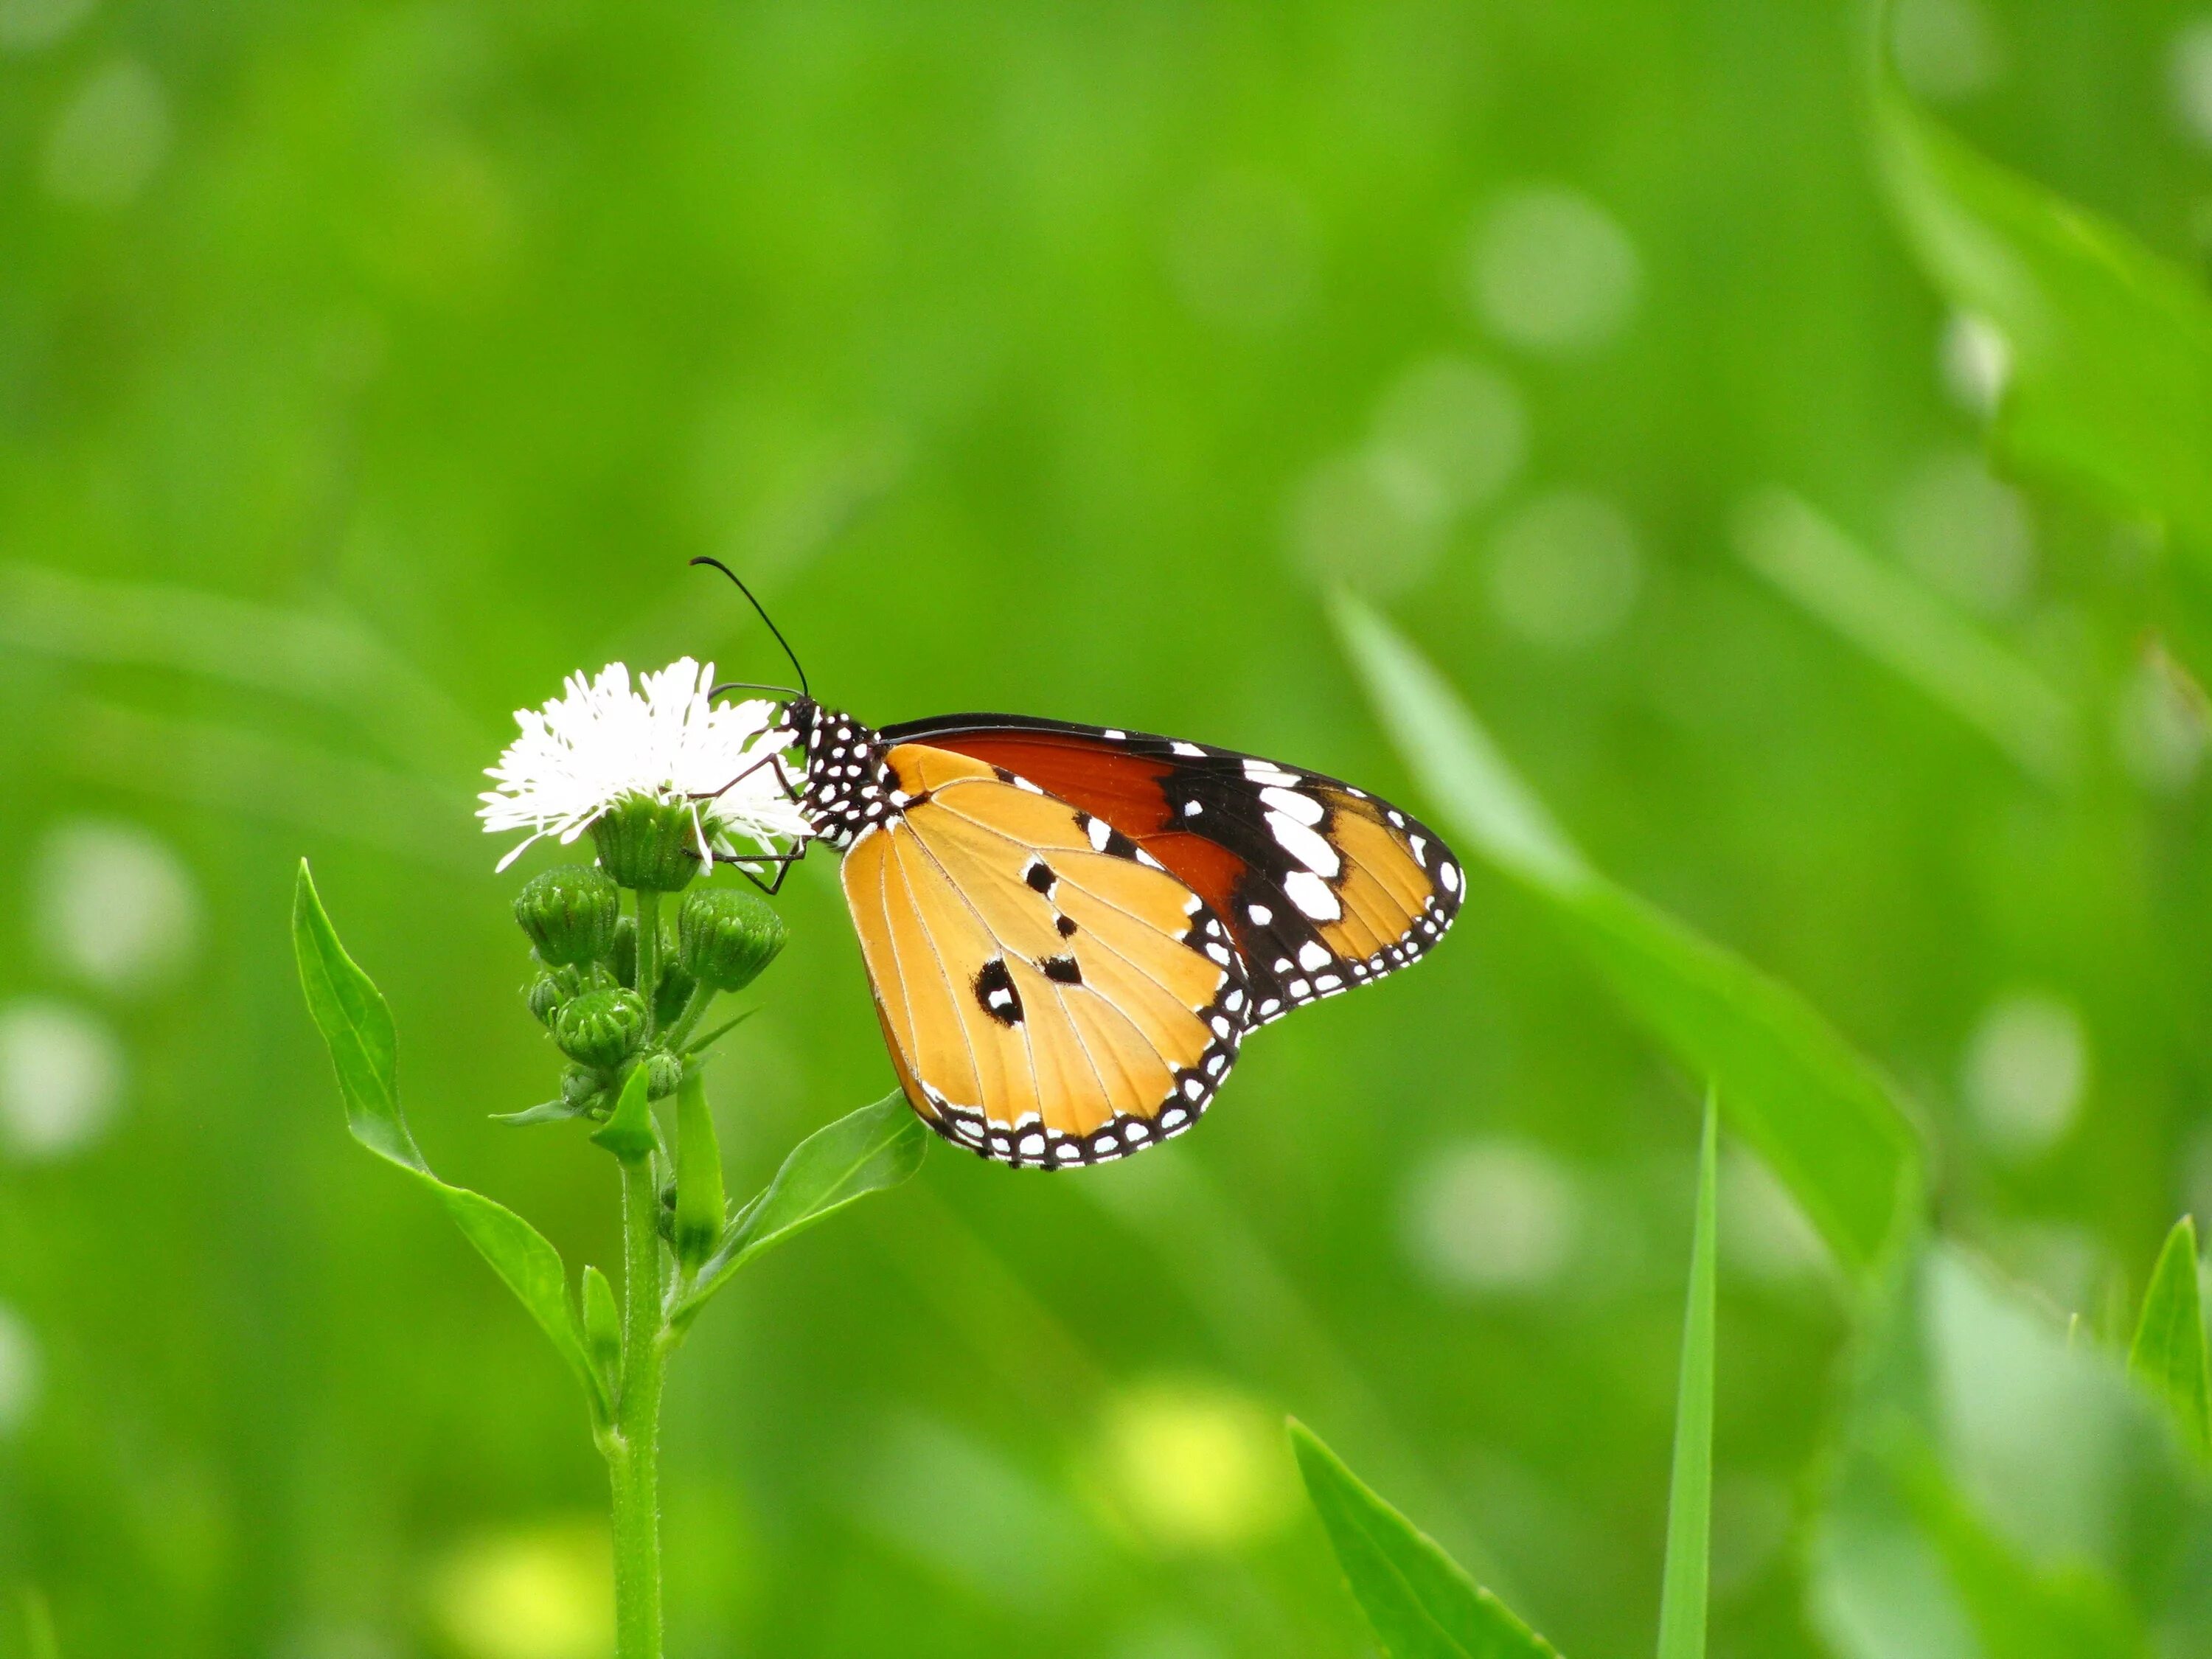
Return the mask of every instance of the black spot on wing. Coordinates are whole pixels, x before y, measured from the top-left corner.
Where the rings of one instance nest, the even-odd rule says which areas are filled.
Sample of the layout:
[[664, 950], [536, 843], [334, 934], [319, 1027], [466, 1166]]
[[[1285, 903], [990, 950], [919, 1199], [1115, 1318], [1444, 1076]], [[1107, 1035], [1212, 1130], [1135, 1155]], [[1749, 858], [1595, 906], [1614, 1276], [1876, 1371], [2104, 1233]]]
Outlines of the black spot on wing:
[[1020, 1024], [1024, 1017], [1023, 1005], [1004, 959], [994, 957], [975, 975], [972, 988], [977, 1002], [988, 1015], [1008, 1027]]
[[1045, 976], [1054, 982], [1070, 986], [1079, 985], [1084, 982], [1079, 963], [1072, 956], [1058, 956], [1044, 959], [1039, 965]]

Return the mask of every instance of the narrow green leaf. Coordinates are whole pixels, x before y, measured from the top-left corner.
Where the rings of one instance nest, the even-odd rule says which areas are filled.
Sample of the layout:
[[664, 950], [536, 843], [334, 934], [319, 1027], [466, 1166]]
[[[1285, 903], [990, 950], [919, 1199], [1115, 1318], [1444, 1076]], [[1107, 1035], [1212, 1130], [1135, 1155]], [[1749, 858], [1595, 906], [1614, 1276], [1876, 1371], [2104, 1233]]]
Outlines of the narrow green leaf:
[[753, 1017], [759, 1010], [756, 1008], [747, 1010], [730, 1018], [705, 1035], [688, 1042], [680, 1052], [685, 1059], [696, 1056], [727, 1033]]
[[1443, 824], [1477, 853], [1547, 902], [1621, 1001], [1694, 1073], [1712, 1081], [1731, 1127], [1772, 1168], [1848, 1268], [1867, 1283], [1920, 1220], [1923, 1152], [1918, 1133], [1885, 1078], [1796, 993], [1592, 869], [1554, 824], [1449, 684], [1385, 621], [1355, 599], [1340, 598], [1335, 615], [1351, 658], [1415, 778], [1439, 806]]
[[673, 1241], [678, 1259], [688, 1270], [706, 1261], [719, 1243], [727, 1220], [723, 1171], [714, 1122], [706, 1095], [702, 1068], [687, 1066], [678, 1091], [678, 1190]]
[[586, 1264], [582, 1277], [583, 1324], [588, 1352], [594, 1366], [611, 1393], [622, 1371], [623, 1345], [620, 1312], [610, 1280], [597, 1267]]
[[2078, 741], [2075, 710], [2039, 672], [1905, 573], [1880, 562], [1804, 501], [1786, 490], [1769, 488], [1751, 497], [1737, 517], [1735, 541], [1745, 562], [1797, 603], [2005, 750], [2021, 769], [2045, 783], [2062, 782], [2073, 772]]
[[1980, 155], [1913, 105], [1883, 52], [1877, 54], [1871, 94], [1872, 140], [1895, 216], [1929, 277], [1954, 306], [1997, 329], [2011, 359], [1992, 434], [1999, 456], [2015, 469], [2068, 485], [2113, 510], [2161, 520], [2202, 556], [2212, 550], [2212, 300], [2189, 274], [2148, 251], [2124, 231]]
[[1486, 1590], [1476, 1584], [1443, 1549], [1359, 1480], [1319, 1438], [1294, 1419], [1289, 1426], [1291, 1443], [1309, 1494], [1349, 1585], [1389, 1659], [1557, 1659], [1556, 1651]]
[[589, 1109], [588, 1102], [582, 1101], [572, 1103], [563, 1098], [544, 1102], [517, 1112], [489, 1114], [491, 1121], [512, 1127], [526, 1127], [546, 1122], [569, 1121], [584, 1115]]
[[309, 1010], [332, 1055], [352, 1133], [361, 1144], [422, 1182], [438, 1199], [458, 1227], [532, 1315], [600, 1407], [606, 1402], [568, 1304], [565, 1271], [557, 1252], [530, 1224], [492, 1200], [438, 1179], [424, 1161], [401, 1114], [396, 1083], [396, 1039], [388, 1006], [374, 983], [344, 951], [302, 860], [297, 878], [293, 917], [294, 944]]
[[658, 1142], [648, 1097], [649, 1081], [644, 1064], [634, 1066], [619, 1095], [616, 1105], [607, 1121], [591, 1135], [591, 1139], [626, 1164], [649, 1157]]
[[2129, 1370], [2167, 1405], [2185, 1443], [2200, 1457], [2212, 1455], [2212, 1371], [2208, 1370], [2207, 1341], [2200, 1293], [2197, 1242], [2192, 1218], [2184, 1217], [2169, 1233], [2151, 1277], [2129, 1357]]
[[919, 1169], [931, 1135], [900, 1092], [895, 1092], [820, 1129], [793, 1148], [767, 1188], [749, 1203], [726, 1232], [721, 1247], [702, 1269], [694, 1288], [676, 1308], [671, 1322], [684, 1325], [730, 1277], [757, 1256], [867, 1194], [900, 1185]]
[[1691, 1269], [1681, 1352], [1657, 1659], [1705, 1659], [1708, 1603], [1717, 1315], [1717, 1112], [1710, 1091], [1704, 1116]]

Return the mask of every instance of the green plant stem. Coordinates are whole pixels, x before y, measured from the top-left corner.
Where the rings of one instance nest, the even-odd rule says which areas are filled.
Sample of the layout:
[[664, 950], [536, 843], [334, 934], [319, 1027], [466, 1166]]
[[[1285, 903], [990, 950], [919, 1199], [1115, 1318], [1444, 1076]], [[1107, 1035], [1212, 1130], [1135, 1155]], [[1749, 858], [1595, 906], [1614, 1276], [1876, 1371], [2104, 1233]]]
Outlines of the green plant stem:
[[684, 1007], [667, 1029], [665, 1045], [672, 1051], [680, 1052], [718, 994], [714, 987], [702, 981], [696, 984]]
[[626, 1265], [624, 1363], [613, 1424], [603, 1443], [610, 1470], [616, 1575], [617, 1659], [661, 1659], [662, 1637], [658, 1486], [658, 1430], [666, 1351], [663, 1322], [663, 1273], [658, 1225], [659, 1196], [650, 1156], [623, 1163], [623, 1228]]
[[647, 1012], [647, 1039], [654, 1034], [653, 1013], [661, 971], [661, 936], [659, 926], [660, 895], [656, 891], [641, 888], [635, 892], [637, 938], [636, 990], [644, 1000]]

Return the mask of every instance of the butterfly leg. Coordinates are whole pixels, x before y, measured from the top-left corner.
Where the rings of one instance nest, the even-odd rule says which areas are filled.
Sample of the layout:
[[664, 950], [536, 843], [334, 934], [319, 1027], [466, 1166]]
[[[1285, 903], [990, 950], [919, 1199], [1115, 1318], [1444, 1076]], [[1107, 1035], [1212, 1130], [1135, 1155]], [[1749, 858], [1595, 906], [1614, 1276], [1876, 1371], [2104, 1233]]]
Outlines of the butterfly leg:
[[[773, 897], [778, 893], [790, 869], [805, 857], [810, 841], [791, 852], [780, 854], [745, 855], [716, 854], [716, 861], [734, 866], [764, 894]], [[773, 864], [778, 867], [773, 882], [763, 881], [749, 866]]]
[[797, 803], [803, 799], [802, 787], [790, 777], [784, 766], [781, 751], [775, 751], [750, 764], [726, 783], [714, 791], [696, 793], [689, 799], [702, 800], [715, 799], [764, 767], [773, 769], [779, 785], [788, 799]]

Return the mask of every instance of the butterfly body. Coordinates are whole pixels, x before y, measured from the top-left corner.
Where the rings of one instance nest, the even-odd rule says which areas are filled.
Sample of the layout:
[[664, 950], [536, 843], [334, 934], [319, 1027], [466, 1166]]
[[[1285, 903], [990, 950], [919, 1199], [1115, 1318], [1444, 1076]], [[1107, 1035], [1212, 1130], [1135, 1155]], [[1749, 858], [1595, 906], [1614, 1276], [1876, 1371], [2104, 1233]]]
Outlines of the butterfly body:
[[1185, 1131], [1210, 1104], [1249, 1032], [1298, 1006], [1394, 972], [1434, 945], [1458, 912], [1462, 879], [1456, 860], [1435, 833], [1392, 805], [1344, 782], [1259, 757], [1163, 737], [1011, 715], [959, 714], [877, 729], [800, 696], [784, 716], [805, 763], [793, 787], [814, 837], [835, 847], [884, 1034], [905, 1092], [918, 1113], [947, 1139], [999, 1162], [1048, 1169], [1109, 1161]]

